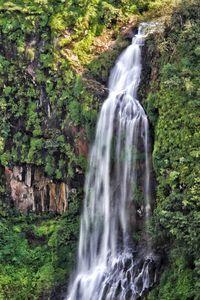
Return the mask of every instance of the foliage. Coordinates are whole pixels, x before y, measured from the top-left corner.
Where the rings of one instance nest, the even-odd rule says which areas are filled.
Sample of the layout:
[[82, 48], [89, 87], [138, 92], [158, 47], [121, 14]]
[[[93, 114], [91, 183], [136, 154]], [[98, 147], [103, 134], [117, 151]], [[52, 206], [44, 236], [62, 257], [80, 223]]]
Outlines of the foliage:
[[[0, 38], [2, 42], [0, 53], [0, 68], [1, 78], [0, 83], [1, 95], [0, 102], [2, 122], [0, 126], [1, 140], [1, 152], [0, 156], [1, 162], [4, 166], [26, 163], [43, 166], [48, 175], [57, 179], [70, 177], [74, 172], [76, 164], [80, 164], [75, 142], [76, 137], [72, 133], [74, 125], [79, 130], [84, 127], [86, 139], [91, 140], [96, 121], [99, 102], [96, 96], [88, 92], [86, 84], [82, 79], [83, 68], [87, 68], [99, 80], [105, 80], [108, 75], [108, 71], [122, 47], [107, 54], [98, 61], [91, 51], [94, 40], [107, 29], [112, 29], [118, 35], [120, 27], [128, 22], [129, 15], [137, 12], [137, 5], [133, 5], [131, 1], [104, 1], [94, 0], [87, 2], [83, 0], [79, 1], [72, 0], [68, 1], [38, 0], [33, 1], [29, 0], [25, 1], [0, 1]], [[57, 141], [57, 136], [64, 136], [63, 140]], [[103, 72], [103, 64], [107, 69]]]
[[[136, 7], [129, 7], [128, 2], [120, 5], [106, 1], [93, 0], [89, 1], [82, 0], [78, 1], [74, 0], [64, 1], [45, 0], [9, 1], [0, 0], [0, 41], [1, 45], [0, 54], [0, 88], [1, 92], [0, 103], [0, 167], [24, 164], [42, 166], [47, 175], [56, 180], [70, 180], [75, 174], [77, 168], [86, 169], [85, 157], [77, 151], [76, 141], [79, 137], [79, 132], [84, 133], [87, 140], [92, 141], [100, 102], [96, 95], [88, 91], [87, 81], [83, 80], [85, 68], [89, 70], [89, 66], [97, 64], [97, 56], [91, 51], [95, 38], [111, 28], [118, 36], [122, 24], [127, 24], [130, 13], [138, 11]], [[67, 285], [67, 279], [72, 270], [76, 253], [76, 244], [78, 231], [79, 211], [77, 207], [77, 197], [70, 202], [68, 212], [61, 217], [57, 216], [34, 215], [22, 216], [4, 208], [6, 199], [2, 200], [0, 228], [0, 299], [48, 299], [57, 297], [63, 286]], [[115, 51], [109, 61], [110, 66], [120, 51]], [[4, 194], [5, 188], [1, 181], [0, 192]], [[101, 66], [105, 63], [106, 59], [101, 61]]]
[[[79, 132], [84, 129], [86, 139], [92, 141], [98, 112], [101, 102], [95, 93], [88, 91], [86, 75], [90, 74], [93, 79], [105, 84], [110, 70], [118, 54], [130, 42], [121, 37], [120, 31], [122, 27], [127, 25], [132, 14], [147, 12], [146, 18], [171, 12], [171, 1], [137, 0], [87, 0], [26, 0], [8, 1], [0, 0], [0, 88], [1, 92], [0, 103], [0, 161], [2, 166], [11, 166], [15, 164], [29, 164], [42, 166], [47, 174], [55, 180], [66, 180], [72, 178], [75, 174], [77, 167], [85, 168], [85, 159], [77, 152], [76, 142]], [[199, 189], [200, 179], [197, 162], [199, 158], [199, 121], [197, 113], [199, 106], [199, 61], [200, 53], [199, 8], [197, 0], [183, 0], [179, 10], [175, 10], [169, 27], [165, 33], [158, 63], [161, 70], [159, 92], [153, 89], [148, 99], [147, 110], [155, 132], [154, 162], [158, 183], [157, 197], [158, 201], [153, 220], [152, 228], [157, 244], [167, 249], [171, 248], [168, 265], [161, 278], [159, 287], [153, 291], [149, 299], [174, 300], [198, 299], [200, 288], [198, 279], [200, 275], [199, 240], [198, 230], [200, 222], [199, 213]], [[71, 200], [68, 212], [61, 217], [30, 214], [26, 216], [12, 213], [4, 207], [1, 211], [0, 232], [0, 299], [46, 299], [55, 298], [53, 293], [66, 282], [74, 261], [78, 231], [78, 219], [79, 211], [76, 198]], [[96, 39], [107, 34], [117, 46], [112, 46], [102, 53], [95, 49]], [[0, 191], [5, 192], [1, 183]], [[175, 290], [170, 290], [173, 285]]]
[[0, 227], [0, 299], [8, 299], [12, 300], [23, 299], [38, 299], [42, 297], [48, 298], [52, 296], [52, 293], [56, 288], [66, 284], [68, 277], [72, 270], [76, 253], [76, 249], [79, 225], [79, 206], [76, 198], [70, 203], [68, 212], [61, 217], [48, 215], [42, 217], [32, 214], [25, 216], [19, 214], [11, 215], [9, 211], [6, 215], [1, 216]]
[[171, 255], [169, 265], [165, 271], [162, 275], [160, 281], [159, 288], [153, 290], [150, 294], [148, 298], [149, 300], [153, 300], [157, 299], [162, 300], [181, 299], [185, 300], [194, 299], [194, 280], [193, 273], [188, 263], [189, 258], [183, 257], [185, 256], [180, 255], [180, 249]]
[[[94, 137], [91, 128], [95, 128], [97, 114], [100, 104], [96, 95], [89, 93], [87, 87], [87, 80], [81, 80], [85, 73], [104, 83], [107, 81], [109, 71], [119, 53], [127, 44], [127, 40], [123, 39], [120, 34], [121, 27], [127, 24], [132, 14], [138, 14], [147, 10], [153, 0], [138, 0], [134, 2], [127, 0], [118, 1], [108, 0], [77, 1], [73, 0], [68, 1], [62, 0], [57, 1], [49, 0], [6, 1], [0, 0], [0, 38], [2, 42], [0, 53], [0, 70], [1, 76], [0, 83], [1, 95], [0, 102], [2, 122], [0, 126], [1, 144], [0, 162], [6, 166], [16, 163], [28, 163], [43, 166], [48, 174], [57, 179], [70, 177], [74, 171], [79, 159], [68, 159], [74, 155], [78, 157], [75, 142], [76, 137], [72, 133], [74, 125], [78, 130], [85, 129], [85, 136], [89, 141]], [[106, 35], [108, 31], [112, 32], [117, 45], [104, 53], [96, 53], [95, 46], [95, 38]], [[55, 138], [57, 134], [65, 137], [58, 143]], [[65, 161], [61, 168], [58, 161]], [[71, 144], [66, 150], [65, 143]], [[52, 162], [49, 160], [53, 155]], [[109, 38], [113, 38], [111, 33]]]
[[200, 204], [199, 200], [200, 190], [199, 157], [199, 149], [200, 145], [199, 132], [200, 121], [199, 116], [199, 87], [200, 83], [199, 76], [200, 62], [198, 54], [198, 43], [200, 39], [200, 10], [199, 1], [183, 1], [176, 9], [164, 34], [165, 49], [159, 43], [160, 55], [158, 62], [160, 71], [159, 84], [159, 89], [155, 90], [153, 82], [151, 95], [149, 95], [147, 109], [150, 113], [150, 118], [155, 131], [153, 157], [153, 161], [157, 179], [157, 202], [153, 217], [152, 230], [156, 243], [169, 254], [169, 261], [158, 286], [151, 294], [149, 299], [178, 299], [199, 299], [199, 276], [200, 220]]

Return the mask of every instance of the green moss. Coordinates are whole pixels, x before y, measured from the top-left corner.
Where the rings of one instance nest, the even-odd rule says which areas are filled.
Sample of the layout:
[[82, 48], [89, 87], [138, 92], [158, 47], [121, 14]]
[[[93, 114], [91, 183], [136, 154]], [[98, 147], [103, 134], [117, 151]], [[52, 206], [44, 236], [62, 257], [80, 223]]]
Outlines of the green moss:
[[[35, 57], [35, 49], [31, 47], [27, 49], [26, 50], [26, 54], [28, 59], [29, 59], [32, 63]], [[18, 50], [21, 50], [20, 52], [22, 53], [24, 51], [22, 49], [24, 48], [20, 48], [20, 49], [18, 47]]]

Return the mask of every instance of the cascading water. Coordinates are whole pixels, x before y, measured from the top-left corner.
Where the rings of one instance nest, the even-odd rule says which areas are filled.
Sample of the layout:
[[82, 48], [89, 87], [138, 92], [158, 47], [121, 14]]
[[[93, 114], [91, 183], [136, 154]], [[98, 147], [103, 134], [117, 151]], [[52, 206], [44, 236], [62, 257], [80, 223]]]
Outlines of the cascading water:
[[[84, 207], [81, 222], [77, 270], [69, 288], [66, 300], [111, 300], [138, 299], [149, 288], [153, 285], [155, 278], [155, 270], [154, 261], [151, 255], [151, 248], [145, 228], [149, 218], [151, 207], [151, 171], [148, 121], [144, 110], [137, 99], [137, 94], [141, 72], [141, 49], [145, 37], [143, 31], [147, 24], [141, 24], [137, 35], [133, 38], [132, 43], [120, 56], [110, 75], [109, 86], [109, 95], [102, 108], [97, 126], [95, 141], [91, 153], [88, 175], [86, 181]], [[143, 230], [137, 228], [139, 222], [144, 229], [142, 241], [139, 248], [135, 236]]]

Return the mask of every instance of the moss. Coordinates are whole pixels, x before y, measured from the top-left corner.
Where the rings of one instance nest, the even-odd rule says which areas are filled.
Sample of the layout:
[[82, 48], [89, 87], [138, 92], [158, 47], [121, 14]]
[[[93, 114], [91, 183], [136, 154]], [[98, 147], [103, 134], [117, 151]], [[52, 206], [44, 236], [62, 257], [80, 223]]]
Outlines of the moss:
[[[31, 47], [27, 49], [26, 50], [26, 54], [28, 59], [32, 62], [34, 61], [35, 57], [35, 49]], [[22, 49], [24, 48], [20, 48], [21, 52], [20, 50], [21, 54], [23, 51]]]

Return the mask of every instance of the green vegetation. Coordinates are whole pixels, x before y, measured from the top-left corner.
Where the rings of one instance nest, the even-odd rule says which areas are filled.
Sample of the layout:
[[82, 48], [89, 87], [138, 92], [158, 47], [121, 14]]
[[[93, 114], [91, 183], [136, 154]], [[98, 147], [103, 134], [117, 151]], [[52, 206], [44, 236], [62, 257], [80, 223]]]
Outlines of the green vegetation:
[[[68, 182], [73, 179], [77, 168], [85, 170], [86, 160], [82, 153], [77, 148], [80, 131], [89, 144], [93, 138], [97, 116], [102, 100], [98, 95], [99, 86], [97, 81], [106, 82], [110, 68], [121, 50], [127, 45], [127, 40], [120, 35], [121, 27], [127, 24], [131, 15], [147, 9], [146, 1], [138, 1], [133, 5], [132, 1], [68, 0], [26, 0], [8, 1], [0, 0], [0, 115], [1, 119], [0, 128], [0, 172], [4, 174], [4, 167], [11, 167], [15, 165], [26, 164], [42, 167], [47, 175], [55, 181], [63, 180]], [[21, 215], [10, 208], [5, 208], [5, 202], [10, 203], [9, 196], [5, 194], [5, 183], [1, 175], [0, 191], [2, 204], [0, 227], [0, 300], [31, 299], [53, 299], [58, 298], [63, 286], [66, 287], [68, 277], [74, 263], [79, 223], [79, 212], [77, 205], [83, 197], [78, 188], [78, 196], [71, 200], [68, 211], [62, 216], [44, 215], [35, 215], [31, 213], [26, 216]], [[112, 49], [106, 48], [106, 54], [101, 37], [105, 37], [108, 42], [112, 41], [115, 45]], [[97, 82], [97, 88], [91, 91], [88, 76], [92, 81], [92, 88]], [[99, 46], [103, 44], [103, 49], [97, 50]]]
[[[138, 0], [134, 2], [130, 0], [116, 1], [112, 0], [102, 1], [98, 0], [86, 1], [65, 0], [56, 1], [50, 0], [4, 1], [0, 0], [0, 37], [1, 41], [0, 60], [0, 87], [1, 91], [0, 104], [1, 109], [0, 113], [2, 121], [0, 125], [1, 147], [0, 163], [4, 166], [26, 163], [41, 166], [45, 169], [46, 173], [55, 179], [66, 178], [71, 178], [76, 166], [86, 165], [81, 163], [75, 142], [77, 137], [72, 128], [84, 129], [85, 138], [90, 142], [92, 139], [97, 116], [100, 104], [98, 94], [89, 90], [87, 79], [88, 74], [95, 81], [106, 82], [111, 68], [115, 59], [128, 42], [121, 34], [121, 28], [127, 25], [133, 15], [138, 15], [157, 5], [156, 10], [162, 5], [157, 1]], [[109, 44], [106, 49], [105, 40]], [[101, 41], [101, 37], [106, 39]], [[66, 143], [71, 145], [66, 147]]]
[[159, 83], [152, 84], [152, 92], [148, 98], [147, 110], [154, 126], [155, 136], [155, 142], [153, 154], [153, 159], [157, 180], [157, 203], [153, 218], [153, 233], [157, 243], [169, 256], [169, 261], [158, 286], [152, 293], [149, 299], [172, 300], [182, 300], [199, 299], [200, 291], [199, 281], [200, 277], [199, 266], [200, 258], [199, 254], [200, 244], [200, 204], [199, 200], [200, 190], [199, 156], [200, 140], [199, 127], [200, 129], [199, 109], [200, 105], [199, 94], [200, 81], [199, 77], [200, 63], [198, 49], [200, 41], [200, 8], [199, 1], [184, 1], [181, 5], [175, 10], [163, 36], [159, 41], [157, 51], [161, 52], [158, 62], [160, 70]]
[[62, 217], [51, 215], [42, 216], [33, 214], [27, 216], [12, 212], [3, 210], [1, 214], [0, 229], [0, 299], [41, 299], [41, 297], [45, 299], [53, 298], [56, 292], [58, 300], [60, 289], [65, 286], [69, 275], [72, 270], [75, 263], [76, 248], [77, 244], [79, 225], [79, 205], [76, 197], [72, 199], [68, 211]]
[[[200, 293], [200, 259], [199, 255], [200, 243], [200, 209], [199, 139], [199, 113], [200, 81], [199, 77], [200, 61], [200, 6], [198, 0], [167, 1], [155, 0], [79, 0], [26, 0], [8, 1], [0, 0], [0, 158], [0, 173], [3, 173], [3, 167], [24, 164], [36, 165], [43, 168], [46, 174], [54, 180], [70, 180], [74, 177], [77, 167], [85, 170], [86, 160], [77, 149], [77, 141], [81, 130], [88, 142], [92, 142], [97, 116], [102, 100], [94, 87], [97, 83], [105, 84], [114, 61], [120, 52], [130, 42], [122, 33], [121, 28], [130, 26], [130, 20], [134, 15], [134, 25], [144, 12], [145, 19], [173, 14], [171, 18], [167, 18], [167, 27], [163, 34], [150, 37], [148, 41], [149, 52], [156, 53], [150, 62], [160, 72], [151, 84], [146, 106], [154, 133], [154, 146], [153, 159], [157, 182], [157, 201], [151, 229], [156, 247], [163, 250], [167, 258], [165, 269], [158, 285], [149, 295], [148, 300], [198, 300]], [[53, 299], [65, 286], [75, 258], [79, 223], [79, 205], [83, 195], [79, 193], [70, 200], [69, 209], [63, 216], [31, 214], [24, 216], [5, 206], [5, 184], [2, 177], [0, 184], [2, 205], [0, 212], [0, 300], [31, 299]], [[177, 3], [172, 14], [172, 2]]]

